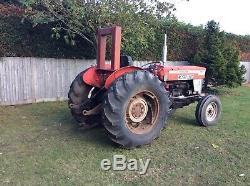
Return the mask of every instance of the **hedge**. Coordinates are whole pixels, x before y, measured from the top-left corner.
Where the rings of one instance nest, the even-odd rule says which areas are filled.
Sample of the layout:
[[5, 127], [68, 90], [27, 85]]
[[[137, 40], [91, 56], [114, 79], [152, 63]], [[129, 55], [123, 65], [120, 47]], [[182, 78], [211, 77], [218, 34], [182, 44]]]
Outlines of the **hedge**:
[[[31, 57], [69, 58], [95, 58], [95, 51], [93, 47], [79, 38], [78, 38], [75, 46], [71, 46], [66, 44], [63, 39], [56, 40], [51, 38], [51, 28], [55, 25], [42, 25], [33, 27], [31, 23], [23, 20], [24, 10], [14, 5], [8, 5], [0, 4], [0, 57], [6, 56]], [[168, 60], [189, 60], [191, 56], [196, 53], [197, 49], [201, 46], [204, 39], [204, 31], [202, 27], [196, 27], [179, 22], [175, 19], [167, 20], [162, 22], [162, 29], [157, 34], [156, 42], [152, 43], [151, 46], [140, 53], [139, 59], [148, 60], [156, 60], [161, 58], [164, 33], [166, 29], [168, 33]], [[245, 61], [250, 61], [250, 36], [239, 36], [232, 34], [226, 34], [227, 39], [236, 43], [241, 52], [241, 59]]]

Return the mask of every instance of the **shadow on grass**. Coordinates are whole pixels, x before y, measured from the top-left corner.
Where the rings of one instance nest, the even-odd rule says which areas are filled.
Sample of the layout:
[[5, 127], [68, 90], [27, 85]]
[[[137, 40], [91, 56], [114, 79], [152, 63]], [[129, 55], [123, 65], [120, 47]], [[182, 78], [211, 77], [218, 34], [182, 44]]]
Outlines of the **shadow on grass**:
[[24, 110], [24, 114], [30, 119], [32, 123], [36, 123], [39, 127], [38, 131], [41, 131], [38, 136], [47, 135], [55, 137], [59, 140], [66, 141], [77, 141], [84, 142], [81, 144], [93, 144], [93, 146], [104, 146], [108, 148], [114, 146], [112, 141], [108, 138], [102, 126], [100, 126], [90, 129], [83, 129], [85, 130], [79, 128], [77, 123], [72, 116], [67, 106], [66, 102], [57, 102], [55, 103], [43, 103], [24, 106], [23, 105], [22, 110]]
[[[108, 137], [105, 130], [102, 125], [91, 129], [80, 129], [77, 123], [72, 116], [66, 105], [67, 104], [58, 103], [60, 104], [39, 104], [39, 107], [36, 106], [29, 109], [27, 114], [32, 115], [37, 119], [39, 124], [44, 128], [49, 128], [49, 135], [54, 136], [58, 136], [58, 138], [61, 138], [66, 141], [75, 140], [83, 141], [83, 144], [93, 144], [94, 146], [112, 148], [117, 147]], [[178, 125], [184, 125], [197, 126], [195, 119], [187, 114], [182, 115], [182, 112], [178, 113], [174, 114], [171, 120]]]
[[[99, 126], [89, 129], [83, 129], [79, 128], [77, 122], [73, 119], [71, 115], [70, 114], [66, 116], [62, 118], [61, 118], [60, 122], [62, 122], [65, 127], [68, 128], [65, 135], [69, 135], [70, 137], [77, 138], [95, 146], [99, 146], [109, 148], [116, 148], [118, 144], [116, 144], [110, 140], [106, 134], [105, 130], [101, 124]], [[177, 114], [176, 116], [173, 116], [172, 121], [178, 125], [186, 125], [198, 127], [198, 125], [193, 117], [191, 118]]]
[[104, 147], [114, 147], [114, 143], [110, 140], [106, 134], [106, 132], [103, 127], [102, 125], [95, 127], [91, 129], [81, 129], [76, 126], [70, 131], [74, 134], [77, 134], [79, 137], [88, 142], [92, 144], [93, 144]]
[[198, 126], [197, 122], [193, 117], [191, 118], [187, 116], [177, 115], [175, 116], [173, 116], [172, 121], [173, 121], [178, 124], [183, 125]]
[[70, 114], [65, 117], [62, 118], [61, 117], [59, 121], [63, 124], [67, 131], [66, 132], [66, 136], [68, 133], [68, 135], [78, 139], [83, 140], [88, 143], [90, 143], [99, 146], [110, 147], [114, 147], [114, 143], [110, 140], [106, 134], [106, 132], [101, 124], [93, 128], [85, 129], [79, 127], [78, 124]]

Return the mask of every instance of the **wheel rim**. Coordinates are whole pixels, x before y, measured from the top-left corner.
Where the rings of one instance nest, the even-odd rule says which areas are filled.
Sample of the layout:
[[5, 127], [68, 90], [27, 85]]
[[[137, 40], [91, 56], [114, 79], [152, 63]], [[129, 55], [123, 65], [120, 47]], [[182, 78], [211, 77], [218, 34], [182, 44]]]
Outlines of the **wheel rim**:
[[155, 126], [159, 113], [159, 102], [156, 96], [151, 92], [147, 91], [144, 91], [137, 94], [131, 98], [127, 107], [126, 114], [126, 126], [132, 133], [139, 134], [143, 134], [147, 133]]
[[207, 107], [206, 112], [206, 117], [209, 122], [211, 122], [215, 120], [217, 116], [218, 112], [218, 107], [216, 103], [214, 102], [210, 103]]

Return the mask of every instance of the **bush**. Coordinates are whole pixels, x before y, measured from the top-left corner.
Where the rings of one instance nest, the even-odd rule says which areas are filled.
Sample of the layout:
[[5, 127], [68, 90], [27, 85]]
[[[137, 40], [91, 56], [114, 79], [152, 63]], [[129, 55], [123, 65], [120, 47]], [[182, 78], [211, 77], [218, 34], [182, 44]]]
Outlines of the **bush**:
[[67, 45], [62, 38], [57, 40], [51, 38], [51, 28], [55, 25], [39, 25], [35, 27], [29, 22], [23, 20], [23, 16], [24, 10], [19, 7], [13, 5], [9, 6], [0, 4], [0, 57], [40, 57], [63, 58], [80, 58], [87, 57], [92, 58], [96, 55], [94, 51], [89, 49], [90, 48], [88, 44], [80, 39], [76, 40], [80, 43], [77, 46]]
[[224, 32], [220, 32], [219, 24], [213, 21], [209, 21], [205, 29], [205, 37], [203, 46], [194, 55], [191, 59], [191, 63], [203, 66], [207, 68], [205, 84], [206, 87], [209, 83], [215, 85], [226, 85], [230, 87], [233, 87], [241, 85], [243, 81], [243, 76], [245, 72], [244, 68], [240, 66], [239, 50], [237, 48], [235, 43], [231, 42], [229, 43]]

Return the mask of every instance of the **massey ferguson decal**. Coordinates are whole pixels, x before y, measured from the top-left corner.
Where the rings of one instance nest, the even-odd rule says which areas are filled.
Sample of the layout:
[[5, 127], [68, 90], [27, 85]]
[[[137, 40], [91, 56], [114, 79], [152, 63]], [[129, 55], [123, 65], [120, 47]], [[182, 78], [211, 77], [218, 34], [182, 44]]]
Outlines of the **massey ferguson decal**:
[[206, 75], [205, 74], [206, 71], [204, 70], [173, 70], [168, 72], [170, 73], [168, 74], [198, 74], [200, 76]]
[[178, 80], [192, 80], [193, 79], [193, 75], [187, 74], [181, 74], [179, 75], [178, 76]]

